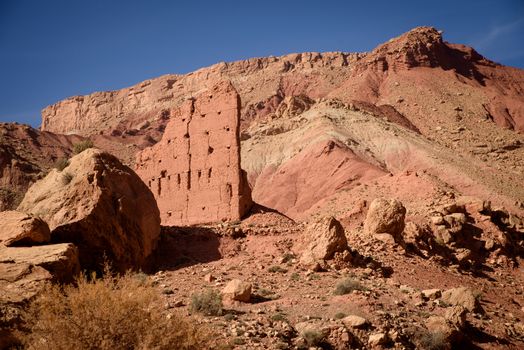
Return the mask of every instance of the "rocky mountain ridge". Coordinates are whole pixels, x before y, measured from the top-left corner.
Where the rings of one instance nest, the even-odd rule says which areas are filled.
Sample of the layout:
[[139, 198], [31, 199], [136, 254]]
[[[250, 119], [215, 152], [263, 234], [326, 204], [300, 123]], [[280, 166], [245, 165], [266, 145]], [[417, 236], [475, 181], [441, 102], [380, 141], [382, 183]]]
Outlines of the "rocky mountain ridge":
[[[18, 212], [2, 212], [0, 219], [5, 230], [0, 233], [0, 289], [10, 291], [0, 303], [0, 349], [6, 334], [20, 324], [19, 310], [51, 280], [64, 280], [80, 268], [96, 268], [106, 255], [119, 270], [144, 267], [152, 273], [136, 275], [141, 281], [150, 280], [165, 302], [161, 307], [167, 317], [193, 316], [217, 332], [215, 340], [239, 349], [368, 348], [428, 349], [475, 348], [523, 348], [524, 312], [524, 198], [523, 71], [491, 62], [466, 46], [446, 43], [437, 29], [422, 26], [393, 39], [369, 53], [304, 53], [219, 64], [184, 75], [167, 75], [121, 90], [74, 97], [44, 109], [42, 131], [15, 124], [1, 124], [0, 159], [2, 185], [11, 191], [0, 209], [14, 208], [26, 193]], [[208, 206], [241, 203], [232, 186], [241, 183], [239, 163], [247, 175], [255, 204], [246, 216], [202, 215]], [[196, 209], [188, 221], [165, 221], [177, 212], [169, 206]], [[213, 313], [205, 302], [194, 305], [204, 294], [213, 297]], [[84, 148], [93, 144], [104, 151]]]

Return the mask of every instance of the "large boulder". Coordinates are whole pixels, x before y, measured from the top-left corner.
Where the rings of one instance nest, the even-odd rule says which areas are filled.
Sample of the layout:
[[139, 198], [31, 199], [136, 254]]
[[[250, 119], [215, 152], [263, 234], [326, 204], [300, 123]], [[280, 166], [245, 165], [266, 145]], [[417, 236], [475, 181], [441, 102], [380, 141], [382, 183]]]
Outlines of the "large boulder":
[[401, 202], [395, 199], [388, 199], [378, 198], [373, 200], [368, 211], [364, 225], [364, 231], [370, 234], [390, 233], [396, 239], [400, 239], [405, 225], [405, 221], [406, 209]]
[[41, 267], [48, 271], [51, 275], [53, 280], [57, 282], [69, 282], [77, 275], [80, 270], [77, 247], [70, 243], [55, 244], [29, 247], [6, 247], [0, 248], [0, 264], [24, 265]]
[[454, 306], [462, 306], [467, 310], [471, 312], [476, 312], [479, 308], [479, 302], [478, 298], [476, 294], [472, 289], [465, 287], [459, 287], [447, 290], [442, 293], [442, 300], [447, 303]]
[[304, 232], [304, 240], [305, 248], [302, 253], [300, 260], [303, 265], [312, 266], [319, 261], [332, 259], [337, 252], [342, 252], [348, 249], [348, 245], [344, 230], [339, 221], [332, 217], [328, 217], [319, 220], [309, 225]]
[[72, 242], [78, 246], [80, 262], [84, 269], [99, 269], [106, 258], [117, 271], [140, 267], [155, 248], [160, 232], [160, 220], [159, 211], [152, 193], [136, 174], [128, 167], [123, 165], [116, 157], [96, 149], [88, 149], [70, 159], [69, 165], [61, 171], [54, 169], [43, 179], [31, 186], [17, 210], [31, 213], [41, 218], [50, 225], [52, 242]]
[[45, 243], [49, 242], [51, 236], [48, 224], [39, 218], [17, 211], [5, 211], [0, 213], [0, 245], [11, 246], [24, 246]]

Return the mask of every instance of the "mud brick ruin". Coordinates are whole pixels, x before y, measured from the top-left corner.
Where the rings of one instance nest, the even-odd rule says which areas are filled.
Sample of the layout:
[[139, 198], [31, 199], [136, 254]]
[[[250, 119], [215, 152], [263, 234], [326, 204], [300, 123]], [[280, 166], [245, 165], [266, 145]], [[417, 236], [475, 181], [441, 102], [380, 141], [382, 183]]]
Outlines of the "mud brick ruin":
[[240, 96], [229, 82], [223, 82], [193, 98], [188, 99], [182, 106], [171, 113], [171, 119], [160, 142], [138, 154], [136, 172], [150, 188], [156, 199], [161, 215], [162, 225], [186, 225], [239, 220], [251, 205], [250, 191], [240, 166], [239, 118], [240, 114]]

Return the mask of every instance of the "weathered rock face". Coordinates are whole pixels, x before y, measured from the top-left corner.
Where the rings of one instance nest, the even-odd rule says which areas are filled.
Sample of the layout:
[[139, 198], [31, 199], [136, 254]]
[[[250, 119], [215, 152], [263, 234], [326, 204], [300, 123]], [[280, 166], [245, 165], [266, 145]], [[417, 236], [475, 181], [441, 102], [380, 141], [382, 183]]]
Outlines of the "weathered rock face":
[[397, 239], [400, 237], [404, 229], [405, 224], [404, 220], [405, 218], [406, 210], [400, 201], [393, 199], [389, 200], [387, 199], [379, 198], [374, 200], [371, 204], [366, 217], [364, 228], [365, 231], [371, 234], [388, 233]]
[[464, 287], [460, 287], [447, 290], [442, 293], [442, 300], [447, 303], [453, 305], [458, 306], [462, 306], [469, 311], [473, 312], [477, 310], [479, 306], [478, 300], [475, 296], [475, 294], [470, 288]]
[[54, 169], [43, 179], [34, 184], [28, 191], [18, 209], [39, 216], [49, 224], [51, 230], [52, 242], [71, 242], [77, 244], [82, 268], [100, 268], [105, 255], [115, 268], [120, 271], [141, 266], [155, 247], [160, 233], [160, 221], [158, 208], [151, 192], [135, 173], [129, 168], [121, 164], [116, 157], [96, 149], [88, 149], [72, 158], [69, 165], [61, 172]]
[[[300, 264], [314, 271], [322, 269], [325, 264], [325, 260], [332, 259], [336, 253], [341, 253], [348, 250], [347, 239], [343, 228], [339, 221], [332, 217], [326, 217], [310, 224], [306, 229], [302, 242], [299, 242], [296, 248], [302, 251], [300, 259]], [[305, 247], [304, 250], [300, 248]]]
[[18, 271], [15, 275], [19, 277], [14, 278], [10, 278], [4, 281], [13, 282], [20, 281], [20, 277], [25, 276], [24, 271], [28, 273], [34, 269], [33, 267], [40, 267], [49, 272], [53, 280], [59, 282], [70, 282], [77, 273], [81, 271], [78, 259], [78, 250], [72, 243], [62, 243], [60, 244], [55, 244], [27, 247], [6, 247], [0, 248], [0, 264], [5, 271]]
[[0, 212], [0, 225], [1, 229], [0, 234], [0, 245], [11, 246], [17, 246], [30, 245], [49, 242], [51, 237], [48, 225], [40, 219], [21, 212], [13, 211]]
[[164, 112], [179, 107], [187, 97], [196, 95], [201, 91], [222, 81], [229, 80], [242, 95], [244, 116], [248, 120], [274, 112], [281, 100], [286, 96], [293, 96], [304, 94], [314, 98], [323, 96], [343, 81], [350, 71], [346, 68], [362, 55], [337, 52], [315, 53], [317, 52], [292, 54], [276, 57], [254, 58], [238, 62], [219, 63], [186, 75], [178, 75], [172, 74], [145, 81], [125, 89], [107, 92], [99, 92], [84, 96], [74, 96], [45, 108], [42, 112], [42, 130], [60, 133], [76, 133], [80, 135], [111, 134], [112, 130], [119, 130], [123, 124], [129, 129], [138, 128], [143, 122], [152, 122], [163, 116]]
[[161, 142], [137, 154], [137, 173], [149, 187], [157, 199], [163, 225], [184, 225], [205, 223], [223, 220], [239, 220], [251, 205], [249, 188], [240, 168], [239, 117], [240, 101], [237, 93], [230, 83], [222, 83], [192, 99], [188, 100], [181, 108], [172, 113], [172, 119], [167, 126]]
[[72, 244], [65, 243], [30, 247], [0, 247], [0, 350], [18, 344], [13, 332], [21, 324], [23, 306], [42, 290], [48, 282], [70, 282], [80, 271], [77, 248]]
[[313, 223], [307, 227], [305, 234], [308, 245], [306, 249], [307, 253], [312, 255], [316, 259], [321, 259], [323, 260], [332, 258], [336, 252], [341, 252], [348, 249], [347, 241], [344, 230], [339, 221], [332, 217], [325, 218]]

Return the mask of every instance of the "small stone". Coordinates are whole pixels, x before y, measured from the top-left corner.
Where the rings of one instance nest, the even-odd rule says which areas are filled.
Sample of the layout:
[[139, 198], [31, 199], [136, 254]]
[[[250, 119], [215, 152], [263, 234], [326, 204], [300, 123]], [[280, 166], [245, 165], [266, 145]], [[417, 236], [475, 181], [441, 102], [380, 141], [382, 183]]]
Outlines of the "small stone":
[[368, 323], [368, 322], [365, 318], [355, 315], [350, 315], [345, 317], [341, 320], [344, 325], [348, 327], [359, 328], [365, 327]]
[[426, 289], [428, 290], [424, 290], [421, 292], [423, 297], [426, 299], [433, 300], [441, 297], [442, 293], [440, 289]]
[[370, 335], [368, 340], [368, 344], [371, 346], [375, 346], [384, 345], [387, 341], [387, 335], [384, 333], [376, 333]]
[[399, 288], [401, 292], [410, 294], [414, 292], [415, 291], [414, 288], [411, 287], [406, 285], [401, 285]]
[[439, 215], [440, 216], [435, 216], [431, 217], [431, 222], [435, 225], [444, 225], [445, 223], [443, 217]]
[[209, 283], [215, 281], [216, 279], [217, 278], [210, 273], [209, 273], [204, 276], [204, 280]]

